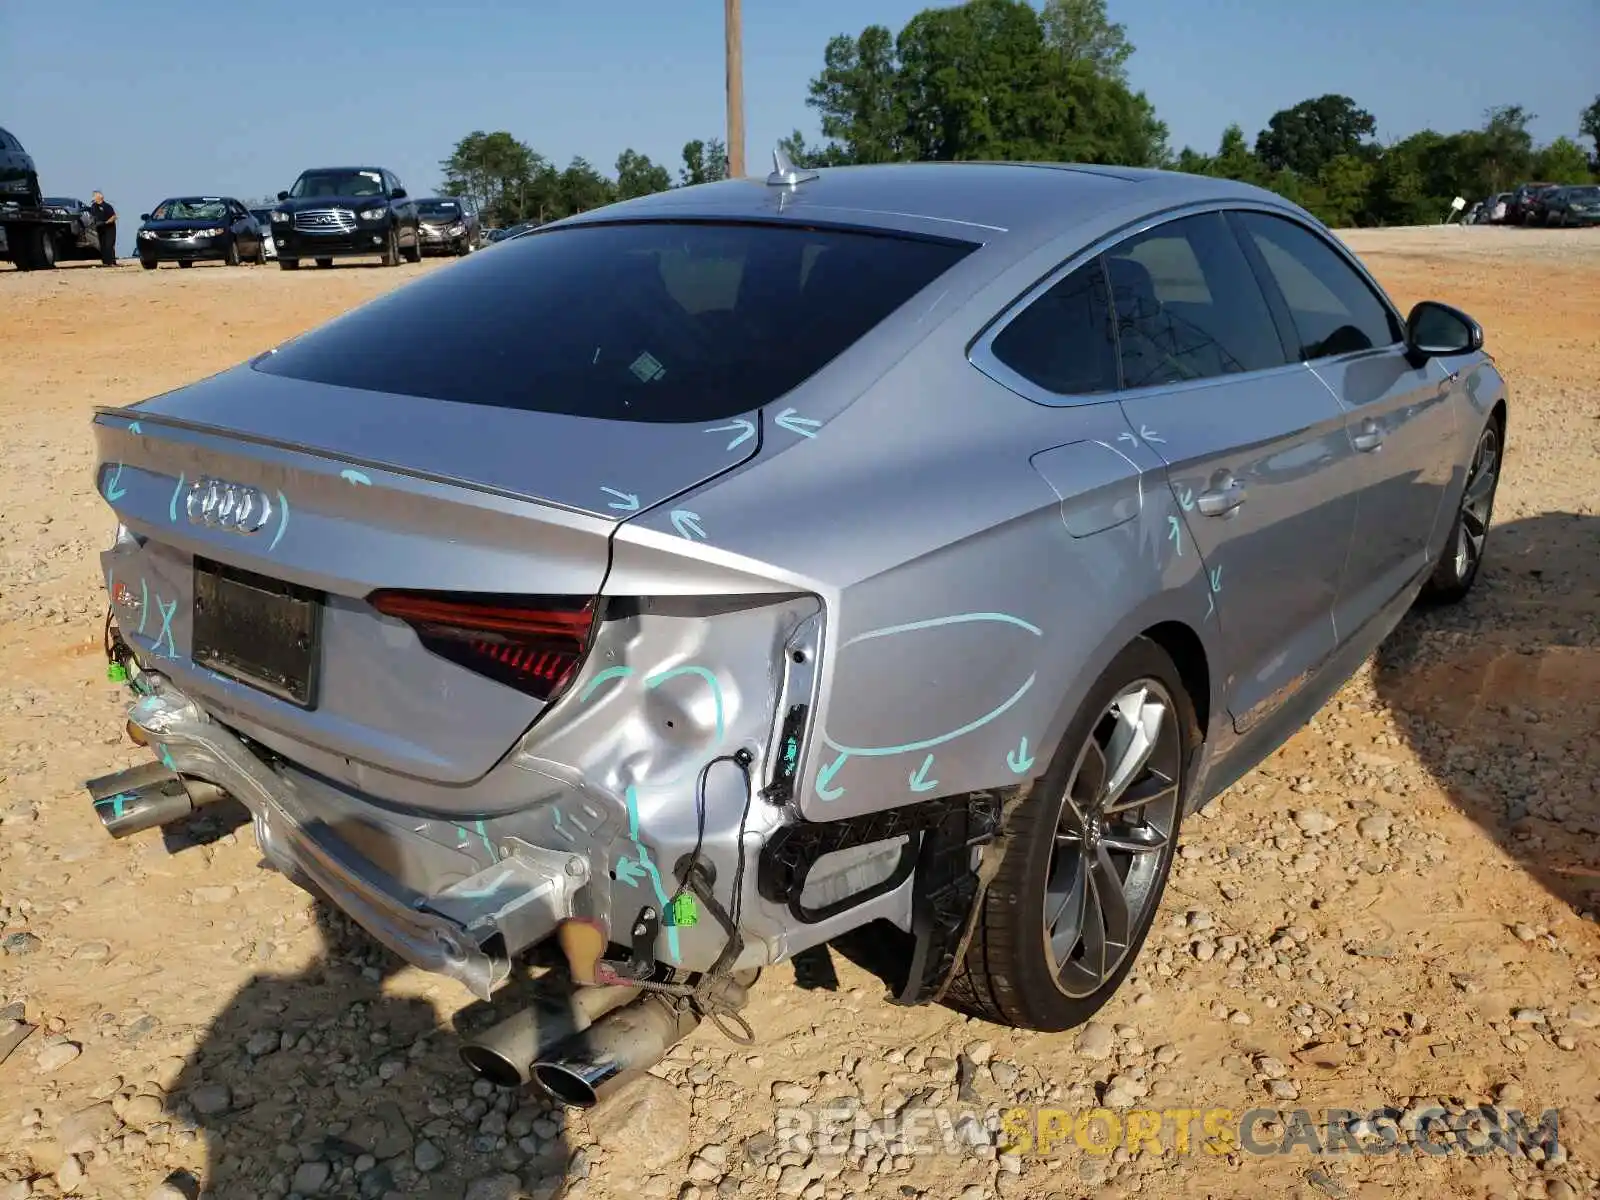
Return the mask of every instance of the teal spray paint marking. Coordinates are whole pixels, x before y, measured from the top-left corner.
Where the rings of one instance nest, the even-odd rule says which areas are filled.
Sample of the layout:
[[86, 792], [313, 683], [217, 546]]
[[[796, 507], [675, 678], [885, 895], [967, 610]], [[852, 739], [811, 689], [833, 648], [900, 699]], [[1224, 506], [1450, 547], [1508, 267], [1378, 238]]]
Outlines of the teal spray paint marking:
[[861, 642], [882, 637], [959, 624], [982, 622], [992, 622], [1009, 624], [1027, 631], [1037, 636], [1042, 636], [1042, 630], [1032, 623], [1009, 614], [990, 612], [976, 612], [951, 615], [868, 631], [848, 639], [842, 646], [841, 650]]
[[818, 797], [825, 801], [832, 801], [844, 796], [846, 789], [842, 787], [832, 787], [832, 781], [850, 756], [842, 751], [833, 762], [821, 765], [817, 772], [815, 787]]
[[1205, 619], [1209, 620], [1211, 616], [1213, 616], [1215, 611], [1214, 594], [1210, 592], [1207, 593], [1208, 608]]
[[1020, 688], [1010, 697], [989, 713], [959, 728], [929, 739], [895, 746], [872, 748], [845, 746], [837, 743], [824, 733], [823, 742], [843, 756], [880, 757], [929, 750], [972, 732], [992, 722], [1019, 702], [1036, 681], [1036, 675], [1030, 675]]
[[1179, 504], [1183, 511], [1187, 512], [1192, 510], [1194, 505], [1194, 496], [1192, 488], [1185, 486], [1181, 491], [1178, 497]]
[[483, 844], [486, 851], [492, 860], [496, 857], [494, 848], [487, 834], [484, 820], [480, 819], [475, 822], [475, 828], [477, 833]]
[[170, 770], [176, 770], [175, 764], [169, 749], [165, 743], [158, 743], [158, 753], [160, 762]]
[[624, 678], [632, 674], [632, 668], [625, 666], [612, 666], [601, 671], [580, 691], [578, 699], [580, 703], [587, 701], [596, 690], [611, 679]]
[[165, 639], [170, 651], [170, 657], [177, 658], [177, 653], [171, 630], [171, 622], [175, 614], [178, 603], [175, 598], [170, 604], [164, 604], [158, 592], [156, 598], [157, 607], [161, 612], [162, 627], [152, 647], [152, 652], [159, 655], [164, 653], [161, 649], [161, 644]]
[[756, 430], [755, 425], [746, 418], [737, 418], [730, 424], [707, 428], [704, 432], [731, 432], [737, 434], [727, 445], [726, 449], [730, 451], [735, 449], [745, 441], [755, 436]]
[[602, 486], [600, 490], [605, 493], [616, 498], [617, 502], [610, 503], [607, 508], [625, 512], [635, 512], [641, 507], [637, 494], [627, 493], [608, 487]]
[[290, 515], [288, 502], [281, 490], [276, 493], [281, 509], [281, 514], [279, 527], [268, 548], [269, 552], [274, 550], [281, 539], [286, 529]]
[[95, 807], [111, 804], [114, 818], [120, 818], [124, 815], [126, 803], [135, 798], [131, 793], [123, 792], [111, 797], [95, 801]]
[[807, 438], [813, 438], [823, 422], [799, 416], [796, 409], [791, 407], [783, 410], [775, 419], [775, 424], [780, 428]]
[[1156, 432], [1141, 424], [1139, 432], [1140, 436], [1148, 443], [1155, 444], [1165, 444], [1166, 440], [1158, 435]]
[[908, 775], [908, 783], [911, 790], [918, 793], [930, 791], [938, 786], [938, 780], [926, 778], [934, 763], [934, 756], [930, 753], [924, 759], [918, 768]]
[[109, 502], [114, 503], [123, 498], [125, 491], [120, 485], [120, 480], [124, 464], [117, 462], [112, 478], [107, 482], [105, 497]]
[[1176, 516], [1168, 515], [1169, 530], [1168, 536], [1175, 548], [1176, 554], [1181, 557], [1183, 553], [1181, 531], [1181, 524]]
[[672, 525], [679, 535], [691, 540], [697, 539], [704, 540], [706, 535], [703, 529], [699, 524], [699, 514], [688, 510], [678, 509], [671, 512], [670, 517]]
[[1018, 748], [1007, 754], [1006, 759], [1007, 765], [1014, 774], [1022, 775], [1034, 765], [1035, 759], [1028, 751], [1028, 740], [1025, 736], [1020, 739]]
[[371, 480], [365, 473], [354, 469], [345, 469], [340, 471], [340, 478], [354, 485], [371, 486]]
[[136, 633], [143, 635], [145, 631], [149, 605], [149, 599], [147, 582], [141, 576], [141, 597], [140, 620]]
[[626, 856], [622, 856], [617, 859], [614, 872], [617, 879], [631, 887], [637, 887], [639, 880], [644, 879], [647, 873], [640, 864]]
[[136, 434], [142, 434], [142, 427], [139, 421], [132, 421], [128, 427], [129, 432]]
[[177, 518], [177, 503], [186, 481], [186, 476], [181, 472], [169, 502], [169, 521], [175, 523]]
[[[638, 863], [649, 876], [658, 904], [658, 909], [664, 916], [668, 909], [669, 899], [656, 866], [650, 859], [647, 851], [639, 838], [637, 788], [631, 785], [626, 789], [625, 796], [629, 825], [629, 837], [635, 848]], [[677, 927], [665, 924], [670, 959], [677, 961], [681, 960], [679, 939]]]
[[1210, 572], [1210, 590], [1214, 593], [1220, 593], [1220, 583], [1222, 571], [1222, 567], [1219, 565]]

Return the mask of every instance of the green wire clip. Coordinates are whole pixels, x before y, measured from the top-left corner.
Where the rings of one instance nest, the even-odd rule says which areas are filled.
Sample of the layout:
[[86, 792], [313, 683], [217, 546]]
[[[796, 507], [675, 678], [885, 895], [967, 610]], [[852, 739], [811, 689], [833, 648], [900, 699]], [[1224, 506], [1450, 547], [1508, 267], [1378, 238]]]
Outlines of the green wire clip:
[[107, 679], [114, 683], [128, 683], [128, 674], [126, 668], [119, 662], [111, 662], [107, 664], [106, 675]]
[[698, 923], [698, 906], [694, 896], [688, 893], [684, 893], [675, 897], [667, 907], [665, 924], [674, 927], [692, 927]]

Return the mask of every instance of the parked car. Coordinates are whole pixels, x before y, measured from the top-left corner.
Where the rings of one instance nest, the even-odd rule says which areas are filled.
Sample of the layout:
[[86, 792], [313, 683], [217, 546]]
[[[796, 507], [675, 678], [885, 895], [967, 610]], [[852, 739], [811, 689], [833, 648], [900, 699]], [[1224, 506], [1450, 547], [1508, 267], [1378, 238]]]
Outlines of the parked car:
[[336, 258], [378, 256], [385, 266], [397, 266], [403, 257], [408, 262], [420, 262], [422, 246], [418, 208], [394, 172], [382, 167], [336, 167], [303, 171], [291, 188], [278, 194], [279, 204], [272, 212], [272, 227], [280, 269], [297, 270], [302, 259], [314, 259], [319, 267], [330, 268]]
[[5, 129], [0, 129], [0, 204], [14, 204], [26, 207], [37, 206], [43, 197], [34, 161], [19, 141]]
[[425, 253], [445, 253], [464, 256], [478, 247], [481, 237], [481, 229], [475, 207], [470, 207], [471, 202], [454, 196], [421, 200], [417, 204]]
[[252, 208], [250, 212], [257, 222], [262, 236], [262, 250], [264, 260], [273, 260], [277, 258], [276, 244], [272, 234], [271, 208]]
[[0, 248], [19, 271], [54, 268], [58, 248], [64, 243], [74, 245], [78, 233], [71, 215], [45, 205], [34, 160], [16, 137], [4, 129], [0, 129]]
[[1600, 224], [1600, 186], [1592, 185], [1561, 187], [1545, 201], [1545, 224], [1562, 227]]
[[246, 261], [261, 264], [264, 260], [261, 230], [255, 218], [237, 199], [219, 196], [169, 197], [149, 213], [142, 214], [136, 241], [140, 263], [147, 270], [155, 269], [163, 262], [174, 261], [184, 269], [199, 261], [219, 261], [235, 267]]
[[1530, 223], [1534, 213], [1537, 199], [1540, 193], [1557, 185], [1545, 182], [1524, 183], [1514, 190], [1508, 204], [1507, 223], [1525, 225]]
[[1498, 224], [1506, 223], [1512, 194], [1508, 192], [1496, 194], [1487, 205], [1489, 223]]
[[250, 807], [263, 855], [417, 964], [492, 997], [523, 955], [550, 953], [588, 1030], [564, 1043], [542, 1007], [515, 1013], [462, 1047], [473, 1069], [507, 1086], [534, 1078], [563, 1103], [588, 1106], [707, 1017], [735, 1012], [756, 970], [880, 919], [906, 931], [905, 1003], [937, 997], [1011, 1026], [1057, 1031], [1083, 1022], [1112, 996], [1136, 960], [1169, 876], [1183, 820], [1284, 743], [1359, 668], [1417, 599], [1460, 601], [1480, 573], [1505, 440], [1507, 392], [1472, 318], [1434, 301], [1402, 314], [1347, 247], [1306, 212], [1271, 192], [1221, 179], [1118, 167], [948, 163], [795, 170], [779, 152], [766, 188], [732, 180], [636, 199], [550, 224], [425, 278], [230, 370], [129, 407], [96, 410], [97, 486], [122, 524], [104, 557], [113, 663], [134, 681], [130, 729], [160, 760], [89, 784], [98, 820], [116, 837], [171, 821], [224, 792]]
[[489, 243], [497, 243], [520, 235], [538, 227], [538, 222], [526, 221], [509, 227], [501, 228], [490, 231], [486, 238]]

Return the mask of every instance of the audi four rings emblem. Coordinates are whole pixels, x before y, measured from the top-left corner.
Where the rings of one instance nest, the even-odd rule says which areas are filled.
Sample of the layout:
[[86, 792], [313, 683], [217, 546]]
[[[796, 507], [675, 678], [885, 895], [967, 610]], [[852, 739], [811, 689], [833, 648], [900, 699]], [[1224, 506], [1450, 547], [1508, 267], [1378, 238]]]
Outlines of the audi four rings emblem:
[[271, 505], [265, 494], [253, 487], [219, 480], [202, 478], [192, 484], [185, 504], [189, 522], [246, 534], [260, 530], [271, 518]]

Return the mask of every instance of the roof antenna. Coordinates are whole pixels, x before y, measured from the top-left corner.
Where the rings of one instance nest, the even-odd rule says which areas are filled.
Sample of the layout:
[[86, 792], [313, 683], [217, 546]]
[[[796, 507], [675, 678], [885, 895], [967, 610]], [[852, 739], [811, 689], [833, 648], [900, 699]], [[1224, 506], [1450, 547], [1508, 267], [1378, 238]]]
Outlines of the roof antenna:
[[814, 170], [803, 171], [797, 168], [780, 143], [773, 151], [773, 170], [766, 181], [769, 186], [795, 186], [803, 182], [820, 178], [819, 173]]

